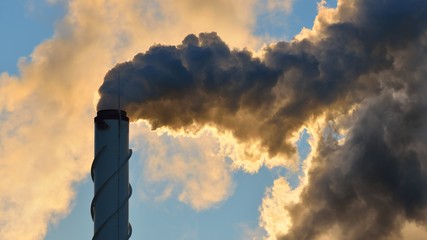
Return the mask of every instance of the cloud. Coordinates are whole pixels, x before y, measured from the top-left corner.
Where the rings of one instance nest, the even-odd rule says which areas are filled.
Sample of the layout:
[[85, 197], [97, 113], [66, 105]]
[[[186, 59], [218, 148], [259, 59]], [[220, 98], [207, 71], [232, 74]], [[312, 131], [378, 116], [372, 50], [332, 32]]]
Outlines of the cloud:
[[[235, 139], [248, 146], [253, 145], [253, 153], [250, 148], [246, 148], [245, 156], [254, 161], [261, 155], [256, 151], [265, 151], [268, 158], [280, 157], [285, 158], [293, 157], [296, 153], [294, 147], [295, 137], [291, 138], [301, 126], [292, 120], [287, 122], [287, 128], [276, 128], [286, 119], [275, 112], [282, 106], [266, 107], [275, 104], [276, 96], [272, 90], [278, 81], [281, 71], [267, 66], [258, 59], [253, 58], [250, 52], [245, 50], [231, 50], [215, 33], [203, 34], [198, 37], [189, 34], [180, 46], [154, 46], [145, 53], [136, 55], [132, 61], [118, 65], [108, 73], [100, 90], [101, 98], [97, 109], [117, 108], [117, 91], [121, 88], [121, 100], [122, 106], [134, 120], [141, 118], [148, 120], [154, 129], [162, 127], [168, 127], [177, 131], [184, 127], [198, 129], [198, 125], [211, 125], [226, 134], [230, 131]], [[279, 164], [285, 164], [290, 161], [286, 159]], [[283, 135], [288, 135], [289, 139], [285, 141]], [[119, 76], [123, 81], [119, 87]]]
[[[363, 83], [364, 88], [358, 88], [355, 92], [361, 99], [357, 101], [357, 108], [343, 121], [337, 121], [333, 128], [326, 126], [307, 175], [308, 181], [301, 192], [299, 202], [282, 204], [286, 210], [284, 216], [291, 225], [284, 235], [279, 231], [271, 231], [270, 236], [283, 235], [278, 239], [412, 239], [406, 223], [410, 222], [424, 225], [426, 221], [427, 194], [425, 186], [427, 181], [425, 144], [426, 140], [425, 111], [426, 103], [422, 92], [426, 91], [425, 76], [426, 25], [421, 24], [426, 7], [422, 1], [401, 2], [397, 1], [374, 2], [362, 1], [357, 2], [341, 1], [338, 9], [318, 16], [330, 19], [317, 23], [323, 24], [314, 35], [308, 34], [308, 38], [315, 38], [318, 45], [334, 39], [336, 47], [343, 40], [352, 50], [352, 54], [340, 47], [346, 56], [351, 58], [366, 49], [371, 57], [378, 57], [379, 52], [384, 51], [384, 65], [368, 74], [364, 74], [358, 77], [358, 82]], [[348, 75], [363, 68], [354, 57], [348, 66]], [[336, 138], [337, 130], [347, 130], [344, 142], [339, 143]], [[349, 33], [345, 38], [338, 33], [351, 31], [358, 34]], [[425, 230], [417, 229], [419, 235], [425, 234]], [[349, 89], [340, 89], [348, 94]], [[339, 60], [340, 64], [346, 61]], [[339, 79], [343, 81], [349, 78]]]
[[[231, 133], [238, 143], [256, 146], [254, 152], [247, 148], [245, 156], [253, 162], [260, 158], [276, 159], [277, 165], [289, 166], [295, 163], [296, 157], [295, 143], [298, 133], [307, 123], [332, 107], [336, 111], [347, 111], [357, 100], [357, 90], [363, 84], [356, 81], [362, 75], [388, 68], [393, 64], [382, 44], [376, 43], [366, 50], [355, 34], [348, 31], [353, 27], [339, 24], [328, 29], [330, 37], [318, 44], [309, 41], [281, 42], [266, 48], [263, 60], [256, 58], [247, 50], [231, 50], [216, 33], [203, 33], [198, 36], [189, 35], [177, 46], [155, 45], [146, 52], [138, 54], [130, 61], [118, 65], [108, 73], [99, 91], [101, 98], [97, 109], [117, 108], [118, 91], [120, 91], [123, 106], [133, 119], [147, 119], [153, 128], [166, 127], [176, 130], [191, 127], [197, 129], [199, 125], [212, 125], [222, 133]], [[354, 45], [346, 45], [347, 41], [353, 41]], [[256, 151], [267, 153], [265, 157]], [[268, 164], [272, 166], [271, 161], [262, 161]], [[338, 54], [341, 50], [348, 54]], [[123, 80], [120, 87], [119, 79]], [[371, 56], [371, 50], [376, 52]], [[348, 69], [349, 64], [354, 68]], [[354, 52], [353, 46], [358, 49]]]
[[[237, 1], [233, 3], [212, 1], [208, 4], [217, 4], [217, 8], [206, 7], [205, 11], [209, 16], [191, 12], [188, 5], [192, 1], [181, 1], [184, 7], [171, 11], [170, 1], [105, 1], [101, 0], [93, 1], [74, 0], [65, 2], [67, 11], [63, 19], [56, 24], [54, 36], [39, 45], [29, 57], [21, 60], [19, 76], [13, 76], [7, 73], [0, 73], [0, 86], [0, 173], [3, 179], [0, 184], [0, 236], [4, 239], [43, 239], [46, 234], [48, 224], [57, 222], [71, 210], [71, 203], [74, 197], [74, 184], [87, 177], [92, 159], [92, 126], [95, 113], [93, 102], [94, 95], [105, 73], [116, 61], [124, 61], [137, 50], [146, 49], [153, 43], [175, 43], [191, 31], [200, 31], [207, 28], [229, 35], [228, 40], [238, 46], [258, 44], [256, 38], [251, 36], [248, 28], [253, 24], [251, 16], [251, 2]], [[190, 204], [198, 195], [187, 193], [182, 195], [182, 200]], [[222, 9], [228, 9], [229, 14], [220, 19], [215, 18]], [[227, 196], [226, 191], [231, 189], [224, 188], [223, 196]], [[243, 7], [249, 11], [239, 11]], [[196, 203], [200, 206], [207, 206], [202, 203]]]
[[401, 237], [401, 239], [406, 239], [421, 240], [426, 238], [427, 236], [427, 232], [424, 226], [415, 224], [416, 223], [407, 223], [402, 230]]
[[[261, 214], [260, 219], [260, 226], [268, 232], [266, 233], [282, 234], [286, 233], [290, 227], [292, 223], [287, 219], [288, 213], [283, 207], [284, 205], [289, 204], [298, 200], [298, 191], [294, 191], [290, 188], [285, 178], [279, 178], [274, 181], [273, 187], [267, 189], [266, 194], [261, 205], [260, 210]], [[275, 235], [273, 235], [266, 239], [275, 239]]]
[[[1, 76], [1, 110], [3, 119], [0, 129], [1, 168], [0, 173], [4, 179], [0, 185], [0, 220], [1, 224], [0, 233], [3, 239], [42, 239], [46, 233], [48, 222], [56, 222], [70, 211], [70, 202], [74, 197], [73, 184], [83, 179], [89, 169], [92, 144], [90, 131], [92, 123], [88, 113], [92, 111], [91, 102], [96, 82], [103, 72], [91, 71], [87, 66], [100, 70], [106, 70], [106, 63], [98, 53], [102, 53], [104, 48], [101, 24], [98, 29], [87, 26], [85, 31], [98, 32], [99, 37], [87, 36], [81, 32], [75, 31], [73, 21], [77, 24], [81, 23], [78, 15], [72, 16], [60, 23], [62, 29], [57, 31], [57, 36], [37, 47], [28, 60], [21, 62], [20, 69], [20, 76], [10, 76], [4, 72]], [[101, 17], [93, 13], [94, 18]]]
[[[178, 41], [190, 33], [215, 31], [224, 36], [226, 41], [234, 47], [256, 47], [260, 44], [259, 40], [254, 37], [252, 33], [252, 28], [255, 23], [255, 11], [254, 7], [257, 1], [255, 0], [238, 0], [234, 1], [220, 0], [208, 0], [204, 1], [192, 0], [186, 0], [177, 2], [172, 0], [163, 0], [158, 2], [163, 11], [163, 17], [167, 20], [166, 23], [169, 24], [177, 25], [179, 30], [186, 29], [185, 36], [182, 31], [178, 36], [172, 28], [172, 34], [176, 36], [175, 39]], [[156, 42], [160, 44], [165, 42]], [[164, 34], [165, 30], [161, 32]]]
[[[92, 140], [93, 95], [105, 73], [117, 61], [123, 62], [108, 73], [102, 86], [100, 107], [110, 107], [111, 99], [117, 99], [117, 69], [128, 94], [125, 106], [133, 119], [145, 118], [155, 130], [167, 129], [170, 134], [196, 134], [206, 128], [212, 128], [218, 139], [201, 137], [201, 144], [192, 138], [175, 138], [174, 143], [195, 151], [168, 155], [166, 147], [152, 141], [150, 150], [162, 156], [145, 159], [150, 169], [158, 170], [146, 175], [154, 184], [166, 182], [164, 197], [176, 194], [180, 200], [198, 209], [208, 208], [227, 198], [232, 190], [228, 167], [222, 156], [231, 156], [235, 167], [254, 173], [261, 166], [292, 166], [297, 164], [295, 142], [301, 129], [308, 128], [312, 138], [312, 154], [304, 167], [305, 176], [299, 188], [292, 190], [282, 178], [278, 179], [267, 193], [261, 208], [261, 223], [272, 239], [320, 239], [335, 235], [339, 239], [384, 239], [409, 235], [405, 227], [406, 221], [422, 225], [426, 222], [426, 150], [425, 101], [426, 3], [420, 0], [396, 1], [339, 1], [337, 9], [327, 9], [321, 4], [313, 29], [303, 31], [293, 42], [280, 42], [266, 47], [262, 59], [254, 57], [250, 51], [233, 48], [246, 46], [257, 48], [260, 40], [250, 34], [255, 20], [254, 1], [181, 1], [179, 5], [172, 1], [88, 1], [77, 0], [69, 2], [67, 15], [57, 26], [54, 36], [37, 47], [31, 56], [20, 64], [20, 76], [0, 75], [0, 109], [2, 121], [0, 126], [1, 174], [4, 180], [0, 184], [0, 235], [5, 239], [43, 239], [48, 223], [56, 221], [68, 213], [74, 195], [73, 184], [87, 176], [92, 157]], [[212, 195], [206, 195], [206, 185], [219, 184]], [[188, 32], [214, 31], [218, 32], [188, 36]], [[212, 168], [206, 176], [202, 160]], [[138, 51], [142, 52], [126, 63], [127, 58]], [[346, 135], [339, 143], [336, 138], [343, 131]], [[209, 144], [219, 146], [219, 150], [205, 147]]]
[[[266, 47], [262, 60], [255, 57], [248, 51], [232, 49], [214, 32], [186, 36], [180, 45], [155, 45], [145, 52], [137, 54], [132, 60], [119, 64], [107, 74], [100, 89], [99, 109], [117, 107], [113, 104], [120, 88], [124, 107], [133, 119], [146, 119], [154, 129], [165, 128], [175, 131], [187, 131], [196, 133], [205, 126], [217, 128], [220, 135], [228, 134], [240, 145], [256, 145], [256, 150], [247, 148], [243, 159], [232, 159], [243, 162], [257, 162], [262, 155], [261, 165], [291, 167], [295, 160], [295, 135], [305, 127], [315, 130], [310, 132], [314, 138], [313, 152], [305, 169], [305, 179], [300, 187], [292, 191], [285, 181], [277, 180], [263, 202], [261, 223], [272, 239], [320, 239], [335, 236], [339, 239], [387, 239], [399, 235], [405, 222], [425, 223], [427, 204], [427, 174], [425, 170], [426, 148], [426, 129], [425, 122], [426, 102], [423, 94], [426, 90], [424, 66], [425, 62], [427, 19], [426, 2], [417, 0], [404, 2], [395, 0], [367, 1], [340, 1], [336, 10], [325, 8], [324, 2], [319, 4], [319, 14], [312, 30], [304, 30], [293, 42], [279, 42]], [[286, 201], [288, 195], [297, 195], [294, 201]], [[122, 87], [118, 88], [118, 72], [122, 80]], [[256, 167], [247, 167], [246, 171], [256, 171]], [[284, 160], [276, 162], [276, 156]], [[343, 132], [344, 138], [338, 139]]]
[[232, 194], [234, 187], [231, 174], [232, 172], [231, 166], [227, 163], [217, 138], [213, 137], [209, 131], [205, 130], [197, 136], [193, 136], [181, 137], [168, 135], [167, 132], [159, 133], [151, 131], [147, 125], [142, 122], [138, 122], [132, 125], [133, 139], [135, 139], [133, 143], [134, 149], [141, 155], [143, 168], [141, 180], [138, 184], [143, 198], [154, 199], [160, 201], [173, 197], [199, 211], [207, 209], [217, 205], [226, 199]]
[[[285, 207], [290, 215], [293, 226], [283, 239], [315, 239], [323, 234], [327, 230], [335, 226], [342, 230], [344, 239], [388, 239], [394, 235], [398, 235], [405, 221], [414, 221], [421, 224], [426, 222], [425, 212], [427, 201], [425, 189], [427, 182], [427, 175], [424, 170], [424, 157], [425, 127], [420, 128], [421, 115], [416, 114], [424, 111], [425, 103], [414, 102], [410, 103], [394, 98], [388, 94], [371, 99], [367, 107], [359, 110], [357, 118], [344, 144], [340, 147], [333, 138], [326, 139], [318, 148], [319, 155], [313, 161], [313, 165], [309, 173], [310, 181], [301, 196], [301, 202], [294, 204], [289, 204]], [[384, 115], [389, 116], [385, 120]]]
[[270, 11], [275, 10], [279, 10], [277, 9], [283, 10], [288, 13], [291, 12], [294, 0], [267, 0], [267, 7]]

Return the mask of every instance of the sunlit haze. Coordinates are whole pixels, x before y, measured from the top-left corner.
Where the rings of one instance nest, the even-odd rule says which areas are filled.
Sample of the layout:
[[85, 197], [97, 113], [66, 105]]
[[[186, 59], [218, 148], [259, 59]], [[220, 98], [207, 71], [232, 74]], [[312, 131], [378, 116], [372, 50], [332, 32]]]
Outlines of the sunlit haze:
[[331, 240], [350, 239], [418, 240], [427, 239], [427, 102], [425, 95], [427, 88], [427, 2], [423, 0], [359, 0], [205, 0], [18, 0], [0, 2], [0, 175], [0, 240], [62, 240], [91, 239], [94, 231], [89, 209], [94, 193], [90, 170], [94, 155], [94, 119], [97, 110], [122, 108], [130, 117], [130, 147], [134, 153], [130, 161], [130, 182], [133, 188], [129, 211], [133, 231], [131, 239], [223, 240]]

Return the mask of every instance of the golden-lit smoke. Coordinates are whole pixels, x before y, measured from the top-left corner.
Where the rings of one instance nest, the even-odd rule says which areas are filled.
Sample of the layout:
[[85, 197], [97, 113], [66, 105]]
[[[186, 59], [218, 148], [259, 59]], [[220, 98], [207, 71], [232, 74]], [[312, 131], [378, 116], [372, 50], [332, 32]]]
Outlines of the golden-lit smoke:
[[[179, 45], [156, 45], [136, 55], [133, 59], [117, 65], [107, 73], [99, 90], [100, 98], [98, 109], [115, 108], [117, 96], [121, 94], [123, 106], [133, 120], [144, 119], [156, 130], [165, 128], [169, 131], [197, 133], [206, 126], [215, 128], [221, 143], [226, 146], [224, 135], [231, 139], [230, 155], [234, 165], [249, 172], [256, 172], [260, 166], [284, 166], [291, 169], [293, 165], [298, 166], [295, 143], [302, 129], [306, 129], [312, 136], [312, 154], [304, 163], [302, 181], [295, 191], [290, 189], [287, 182], [279, 178], [267, 192], [261, 208], [261, 226], [267, 230], [269, 239], [323, 239], [327, 238], [364, 239], [384, 239], [399, 234], [405, 222], [427, 223], [427, 174], [424, 168], [427, 155], [425, 144], [427, 136], [425, 124], [427, 104], [422, 93], [426, 89], [424, 65], [426, 61], [427, 4], [418, 0], [405, 3], [395, 0], [383, 1], [341, 1], [336, 9], [327, 9], [323, 0], [318, 4], [319, 12], [313, 30], [305, 30], [291, 42], [279, 42], [266, 47], [263, 59], [256, 58], [247, 50], [232, 49], [214, 32], [187, 35]], [[117, 72], [122, 76], [122, 87], [118, 89]], [[394, 34], [397, 28], [403, 34]]]
[[[319, 13], [314, 23], [313, 29], [304, 29], [293, 41], [309, 41], [320, 45], [330, 39], [333, 27], [345, 29], [354, 26], [360, 30], [359, 34], [367, 34], [362, 39], [367, 45], [372, 44], [371, 39], [375, 33], [369, 33], [375, 29], [388, 39], [388, 53], [393, 60], [393, 65], [385, 71], [375, 72], [359, 79], [366, 88], [376, 93], [376, 96], [364, 95], [366, 99], [355, 104], [344, 113], [328, 112], [324, 119], [316, 124], [308, 124], [310, 131], [312, 152], [307, 159], [302, 182], [296, 189], [290, 190], [286, 181], [278, 181], [267, 191], [261, 207], [260, 223], [268, 233], [267, 239], [394, 239], [425, 239], [425, 216], [426, 202], [424, 186], [426, 185], [425, 162], [426, 150], [419, 144], [426, 140], [426, 125], [417, 123], [426, 118], [424, 114], [419, 115], [414, 112], [424, 112], [426, 101], [416, 95], [426, 88], [424, 68], [425, 58], [414, 49], [425, 51], [425, 26], [420, 26], [413, 22], [400, 22], [411, 8], [425, 9], [425, 4], [420, 1], [414, 1], [400, 5], [398, 1], [388, 1], [372, 4], [367, 1], [339, 1], [336, 9], [326, 8], [323, 0], [319, 5]], [[395, 31], [388, 27], [384, 26], [390, 16], [381, 10], [391, 8], [395, 10], [393, 27], [406, 26], [409, 34], [401, 38], [393, 36]], [[354, 47], [354, 52], [362, 50], [356, 42], [344, 44]], [[338, 46], [346, 41], [339, 37], [336, 42]], [[417, 39], [408, 45], [410, 37]], [[365, 17], [370, 18], [371, 22], [366, 22]], [[351, 66], [349, 72], [358, 67]]]
[[270, 11], [277, 10], [283, 10], [288, 13], [290, 13], [292, 9], [294, 0], [267, 0], [267, 7]]
[[225, 161], [225, 153], [221, 151], [220, 144], [217, 138], [213, 137], [211, 132], [207, 129], [202, 131], [198, 136], [186, 136], [172, 135], [167, 131], [161, 131], [155, 132], [151, 131], [147, 124], [139, 120], [138, 122], [131, 124], [131, 138], [134, 139], [133, 150], [144, 152], [145, 158], [142, 171], [143, 178], [136, 184], [141, 186], [136, 190], [143, 199], [149, 199], [158, 201], [162, 201], [173, 196], [177, 196], [178, 200], [189, 205], [194, 209], [199, 210], [203, 210], [212, 207], [226, 199], [233, 192], [233, 186], [231, 172], [232, 168]]
[[[102, 71], [107, 70], [110, 58], [108, 51], [110, 43], [105, 39], [111, 39], [109, 32], [102, 28], [109, 24], [99, 20], [108, 18], [105, 13], [94, 11], [90, 14], [101, 22], [96, 26], [87, 22], [87, 12], [72, 12], [59, 24], [54, 37], [38, 46], [27, 61], [21, 63], [19, 76], [10, 77], [6, 74], [2, 74], [1, 82], [5, 83], [1, 88], [2, 119], [0, 139], [1, 159], [0, 174], [5, 178], [0, 184], [1, 197], [0, 208], [0, 234], [3, 239], [43, 239], [49, 222], [56, 222], [70, 211], [70, 205], [74, 195], [73, 184], [83, 179], [87, 174], [90, 164], [90, 157], [92, 152], [91, 115], [93, 111], [91, 104], [94, 89], [102, 76]], [[75, 1], [70, 8], [76, 8], [79, 3]], [[86, 32], [93, 33], [89, 36]]]
[[301, 188], [298, 188], [298, 190], [292, 190], [289, 185], [285, 178], [279, 178], [274, 181], [273, 186], [266, 191], [266, 195], [263, 200], [260, 209], [261, 214], [260, 219], [260, 226], [266, 230], [269, 235], [265, 238], [268, 239], [274, 240], [277, 238], [274, 236], [281, 234], [281, 235], [286, 234], [292, 223], [291, 222], [289, 214], [283, 206], [291, 204], [298, 201], [298, 196], [300, 193]]
[[[422, 0], [352, 1], [338, 1], [338, 9], [327, 9], [323, 0], [319, 4], [319, 13], [311, 30], [305, 29], [291, 43], [281, 42], [265, 47], [262, 60], [255, 58], [249, 50], [235, 50], [242, 47], [257, 48], [263, 43], [251, 34], [257, 12], [255, 0], [247, 1], [172, 1], [102, 0], [92, 1], [74, 0], [69, 2], [67, 15], [57, 26], [54, 36], [38, 46], [29, 58], [21, 63], [19, 76], [0, 74], [0, 177], [0, 236], [4, 239], [43, 239], [49, 223], [56, 222], [68, 213], [74, 196], [73, 185], [87, 176], [92, 158], [92, 118], [94, 114], [93, 98], [107, 70], [139, 52], [134, 61], [119, 66], [145, 66], [144, 57], [171, 52], [172, 59], [184, 62], [185, 70], [200, 63], [182, 53], [197, 50], [218, 54], [220, 60], [211, 66], [218, 72], [194, 71], [209, 76], [222, 76], [211, 83], [215, 87], [225, 76], [239, 71], [221, 71], [231, 66], [254, 79], [250, 84], [243, 83], [220, 96], [206, 91], [189, 92], [198, 94], [196, 101], [186, 94], [176, 102], [164, 99], [162, 93], [145, 103], [143, 110], [133, 112], [134, 119], [143, 118], [158, 132], [152, 132], [145, 124], [135, 123], [132, 139], [138, 150], [152, 153], [143, 162], [144, 183], [138, 191], [143, 198], [153, 193], [158, 201], [173, 196], [198, 210], [209, 208], [226, 199], [233, 192], [232, 171], [238, 169], [254, 173], [261, 167], [285, 166], [297, 170], [295, 143], [303, 128], [309, 133], [312, 152], [303, 164], [300, 185], [292, 190], [284, 178], [278, 178], [266, 193], [260, 209], [260, 224], [268, 233], [267, 239], [378, 239], [423, 236], [421, 225], [426, 223], [426, 136], [425, 72], [427, 7]], [[279, 6], [288, 11], [291, 1], [268, 1], [267, 9]], [[201, 109], [206, 111], [193, 119], [185, 118]], [[147, 67], [162, 67], [163, 62], [168, 57]], [[204, 108], [196, 103], [214, 103], [212, 108]], [[227, 101], [235, 96], [243, 96], [241, 101]], [[217, 32], [195, 36], [188, 33]], [[169, 114], [179, 110], [190, 115]], [[177, 102], [190, 104], [174, 108]], [[180, 146], [180, 152], [174, 151], [174, 146]], [[115, 80], [107, 75], [106, 82]], [[403, 33], [396, 35], [395, 28]], [[218, 85], [227, 88], [230, 84]]]
[[[18, 76], [13, 76], [6, 73], [0, 73], [0, 174], [2, 178], [0, 185], [0, 237], [5, 240], [34, 239], [43, 239], [46, 233], [48, 224], [56, 222], [68, 214], [75, 193], [72, 185], [87, 177], [92, 159], [92, 121], [95, 111], [92, 103], [94, 95], [98, 88], [106, 71], [117, 61], [124, 61], [135, 52], [142, 50], [155, 43], [176, 43], [191, 31], [203, 31], [207, 29], [228, 35], [227, 40], [236, 47], [249, 46], [256, 47], [258, 40], [250, 35], [250, 27], [254, 24], [252, 10], [253, 1], [201, 1], [179, 1], [179, 5], [172, 1], [100, 0], [93, 1], [73, 0], [65, 3], [61, 1], [49, 1], [58, 4], [67, 4], [67, 14], [57, 25], [53, 36], [35, 48], [34, 53], [19, 65], [20, 72]], [[227, 197], [231, 190], [231, 182], [225, 182], [225, 187], [219, 190], [218, 195], [200, 198], [203, 186], [194, 182], [184, 184], [179, 198], [197, 208], [205, 208]], [[228, 175], [226, 166], [212, 166], [217, 173], [205, 176], [209, 184], [227, 180]], [[174, 181], [184, 182], [192, 163], [173, 176]], [[175, 165], [186, 164], [183, 158], [176, 157]], [[191, 10], [194, 4], [200, 5], [200, 11]], [[229, 13], [219, 17], [225, 10]], [[161, 161], [160, 166], [166, 166]]]

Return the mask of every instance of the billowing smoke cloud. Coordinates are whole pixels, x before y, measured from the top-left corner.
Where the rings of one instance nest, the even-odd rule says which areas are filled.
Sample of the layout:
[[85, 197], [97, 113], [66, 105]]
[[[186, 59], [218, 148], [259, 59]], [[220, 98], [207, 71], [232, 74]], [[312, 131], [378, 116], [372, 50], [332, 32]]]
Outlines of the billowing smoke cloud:
[[[361, 1], [353, 4], [352, 19], [358, 19], [349, 23], [341, 24], [342, 28], [358, 34], [354, 38], [366, 48], [381, 44], [385, 54], [393, 62], [390, 66], [362, 77], [360, 81], [369, 82], [372, 88], [359, 90], [359, 94], [363, 99], [358, 110], [348, 119], [349, 131], [343, 144], [338, 143], [333, 131], [329, 131], [321, 141], [309, 173], [310, 181], [301, 194], [299, 203], [286, 205], [286, 209], [291, 216], [292, 228], [280, 239], [317, 239], [333, 228], [338, 228], [337, 239], [399, 239], [402, 226], [408, 221], [425, 226], [426, 221], [427, 197], [426, 145], [427, 141], [426, 114], [427, 101], [424, 96], [427, 89], [426, 82], [426, 19], [427, 3], [420, 1], [401, 2], [397, 1], [387, 1], [382, 3], [369, 1]], [[372, 56], [378, 52], [374, 49], [370, 50]], [[349, 5], [344, 2], [342, 12]], [[376, 95], [368, 94], [371, 90]], [[349, 64], [349, 68], [356, 67]]]
[[[256, 45], [258, 41], [251, 34], [251, 28], [254, 23], [253, 0], [220, 1], [212, 0], [201, 1], [189, 0], [176, 1], [166, 0], [102, 0], [90, 1], [82, 0], [54, 1], [49, 2], [65, 5], [66, 12], [64, 18], [57, 23], [53, 36], [36, 47], [29, 57], [20, 60], [18, 76], [4, 72], [0, 72], [0, 177], [0, 240], [13, 240], [44, 239], [51, 224], [56, 224], [71, 211], [77, 183], [88, 177], [93, 156], [93, 119], [94, 113], [93, 100], [104, 74], [114, 62], [123, 61], [138, 49], [144, 49], [156, 42], [172, 44], [178, 42], [190, 31], [214, 30], [228, 36], [227, 41], [235, 46]], [[191, 160], [175, 158], [175, 166], [180, 164], [181, 170], [173, 173], [172, 181], [181, 187], [180, 197], [182, 201], [199, 208], [206, 208], [225, 199], [232, 192], [232, 181], [225, 164], [214, 162], [209, 166], [216, 171], [211, 174], [200, 171], [205, 164], [192, 162], [195, 156]], [[169, 159], [151, 159], [155, 166], [172, 171], [166, 163]], [[216, 184], [218, 190], [209, 194], [204, 194], [207, 184]], [[156, 172], [151, 170], [151, 179], [158, 180], [166, 175], [155, 176]], [[194, 3], [199, 3], [200, 9], [194, 10]], [[34, 1], [34, 8], [42, 1]], [[224, 17], [224, 10], [229, 13]]]
[[154, 129], [164, 126], [175, 129], [197, 125], [212, 125], [225, 131], [231, 131], [235, 137], [241, 141], [259, 140], [271, 158], [281, 153], [290, 157], [294, 152], [293, 142], [289, 141], [293, 133], [299, 129], [312, 117], [320, 114], [333, 106], [347, 108], [359, 98], [358, 89], [365, 88], [367, 83], [358, 81], [360, 76], [383, 70], [392, 67], [392, 60], [388, 55], [381, 34], [366, 45], [358, 35], [363, 35], [354, 30], [355, 26], [343, 23], [332, 26], [328, 29], [327, 38], [317, 44], [306, 41], [288, 43], [282, 42], [266, 49], [263, 61], [253, 57], [250, 52], [243, 50], [232, 50], [214, 33], [203, 33], [198, 36], [188, 35], [179, 46], [153, 46], [146, 53], [136, 55], [132, 61], [120, 64], [108, 73], [100, 90], [101, 98], [97, 109], [117, 108], [119, 103], [118, 91], [120, 90], [120, 101], [124, 109], [128, 111], [133, 119], [148, 119]]
[[[427, 110], [425, 73], [427, 46], [427, 2], [421, 0], [351, 1], [340, 1], [337, 9], [319, 16], [314, 30], [302, 33], [295, 41], [278, 43], [266, 48], [262, 59], [255, 58], [247, 50], [232, 50], [214, 33], [203, 33], [198, 36], [188, 35], [179, 46], [156, 45], [144, 53], [137, 54], [132, 60], [118, 65], [107, 74], [99, 91], [101, 96], [97, 109], [117, 108], [119, 93], [122, 108], [128, 111], [132, 119], [147, 119], [154, 129], [162, 127], [177, 130], [199, 129], [205, 126], [213, 126], [221, 132], [230, 132], [239, 143], [257, 142], [270, 159], [279, 156], [291, 157], [295, 151], [292, 140], [294, 133], [314, 120], [325, 116], [324, 129], [310, 164], [306, 185], [302, 186], [298, 201], [286, 202], [283, 217], [289, 220], [289, 228], [269, 235], [281, 233], [281, 239], [316, 239], [333, 230], [338, 239], [398, 239], [402, 225], [407, 221], [425, 224], [427, 220], [427, 145], [426, 114]], [[337, 116], [352, 112], [347, 118], [337, 120]], [[340, 140], [339, 132], [344, 130], [348, 133]]]

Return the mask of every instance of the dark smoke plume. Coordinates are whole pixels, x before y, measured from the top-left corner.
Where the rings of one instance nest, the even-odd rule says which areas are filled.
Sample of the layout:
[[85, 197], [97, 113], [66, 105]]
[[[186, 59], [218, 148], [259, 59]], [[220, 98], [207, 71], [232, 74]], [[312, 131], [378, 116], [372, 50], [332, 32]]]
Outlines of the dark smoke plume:
[[[338, 28], [349, 35], [348, 46], [356, 51], [367, 48], [373, 58], [380, 51], [382, 56], [388, 58], [390, 65], [359, 78], [358, 82], [367, 82], [370, 89], [359, 89], [358, 94], [363, 99], [360, 103], [361, 107], [351, 117], [351, 127], [342, 146], [332, 137], [325, 136], [318, 148], [318, 153], [309, 172], [310, 182], [304, 190], [299, 203], [287, 207], [291, 214], [293, 225], [288, 234], [279, 239], [315, 239], [329, 229], [338, 226], [342, 233], [341, 239], [390, 239], [394, 236], [398, 236], [404, 223], [409, 221], [425, 226], [427, 222], [427, 92], [427, 35], [427, 1], [388, 1], [357, 1], [353, 3], [355, 9], [348, 18], [354, 21], [328, 26], [329, 31]], [[355, 70], [359, 67], [349, 64], [349, 71]]]
[[[310, 181], [303, 191], [300, 202], [292, 206], [286, 206], [291, 213], [292, 227], [283, 239], [315, 239], [330, 228], [337, 227], [343, 232], [343, 239], [387, 239], [393, 234], [398, 234], [405, 221], [427, 224], [427, 96], [426, 75], [427, 57], [427, 1], [421, 0], [356, 0], [341, 1], [337, 10], [338, 22], [323, 26], [320, 38], [289, 42], [280, 42], [265, 49], [264, 59], [254, 58], [249, 51], [241, 50], [231, 50], [215, 33], [203, 33], [198, 36], [188, 35], [179, 46], [153, 46], [145, 53], [137, 54], [132, 61], [119, 64], [107, 74], [99, 91], [101, 95], [98, 109], [117, 108], [117, 95], [120, 88], [122, 108], [127, 111], [132, 119], [147, 119], [155, 129], [164, 126], [174, 129], [208, 125], [214, 126], [221, 131], [230, 131], [238, 141], [260, 141], [271, 158], [279, 154], [291, 155], [296, 149], [287, 141], [292, 133], [314, 118], [328, 112], [328, 119], [333, 121], [336, 114], [344, 113], [358, 105], [357, 110], [348, 119], [345, 125], [336, 127], [349, 129], [343, 144], [338, 144], [332, 133], [325, 132], [309, 173]], [[117, 86], [120, 73], [121, 87]]]

